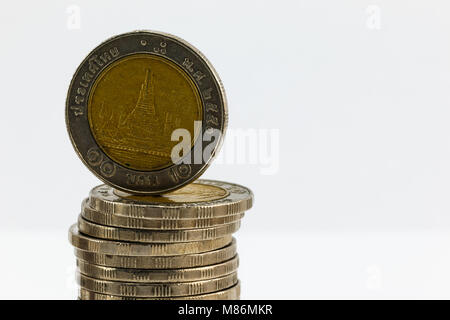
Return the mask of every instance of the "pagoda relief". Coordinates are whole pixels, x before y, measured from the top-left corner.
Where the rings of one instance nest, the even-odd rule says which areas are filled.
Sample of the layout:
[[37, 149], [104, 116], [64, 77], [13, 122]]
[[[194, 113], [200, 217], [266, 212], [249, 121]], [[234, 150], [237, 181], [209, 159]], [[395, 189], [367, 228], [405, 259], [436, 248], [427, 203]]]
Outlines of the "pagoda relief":
[[[103, 126], [98, 130], [104, 133], [100, 138], [100, 142], [105, 148], [112, 149], [117, 153], [123, 153], [123, 156], [130, 156], [137, 153], [142, 153], [156, 157], [170, 159], [170, 149], [168, 149], [169, 144], [163, 137], [170, 141], [171, 134], [175, 129], [180, 127], [181, 119], [166, 111], [158, 109], [155, 101], [154, 76], [150, 69], [147, 69], [141, 86], [136, 104], [132, 107], [130, 112], [125, 113], [111, 112], [107, 112], [112, 108], [106, 108], [105, 102], [102, 102], [100, 112], [102, 119]], [[127, 108], [117, 108], [123, 110]]]

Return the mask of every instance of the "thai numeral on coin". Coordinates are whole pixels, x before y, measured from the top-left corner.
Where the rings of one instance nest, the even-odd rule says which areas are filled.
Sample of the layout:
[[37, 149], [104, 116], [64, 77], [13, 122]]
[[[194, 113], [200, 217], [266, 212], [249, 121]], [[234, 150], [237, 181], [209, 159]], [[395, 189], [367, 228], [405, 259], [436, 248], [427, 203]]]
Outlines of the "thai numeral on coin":
[[178, 166], [170, 169], [169, 172], [169, 176], [172, 180], [172, 181], [176, 182], [176, 183], [180, 181], [180, 179], [184, 179], [188, 178], [191, 174], [191, 166], [187, 164], [182, 164]]
[[90, 148], [92, 149], [89, 149], [86, 156], [87, 160], [87, 161], [91, 166], [95, 167], [99, 166], [100, 172], [103, 176], [108, 177], [113, 177], [116, 171], [116, 167], [114, 163], [107, 159], [103, 159], [103, 155], [102, 154], [99, 150], [95, 148]]

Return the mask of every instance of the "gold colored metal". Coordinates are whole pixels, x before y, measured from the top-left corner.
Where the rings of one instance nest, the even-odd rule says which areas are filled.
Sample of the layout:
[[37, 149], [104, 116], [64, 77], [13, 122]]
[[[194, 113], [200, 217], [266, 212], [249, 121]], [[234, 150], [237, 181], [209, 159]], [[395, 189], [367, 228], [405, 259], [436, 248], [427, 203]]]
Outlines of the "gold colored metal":
[[233, 241], [227, 245], [221, 248], [206, 252], [189, 254], [178, 254], [171, 256], [154, 256], [132, 255], [119, 255], [109, 254], [101, 252], [87, 251], [75, 249], [75, 255], [78, 259], [86, 261], [89, 263], [103, 266], [119, 268], [142, 269], [173, 269], [192, 268], [199, 267], [221, 263], [233, 258], [236, 254], [237, 244], [236, 246], [236, 241], [233, 237]]
[[120, 256], [173, 256], [206, 252], [224, 247], [231, 243], [232, 239], [231, 235], [225, 236], [220, 238], [202, 241], [173, 243], [156, 243], [152, 244], [146, 243], [134, 243], [117, 241], [113, 241], [95, 238], [81, 234], [76, 224], [73, 224], [69, 230], [69, 241], [74, 247], [78, 249], [97, 253], [117, 255]]
[[149, 283], [141, 284], [126, 282], [121, 282], [101, 280], [91, 278], [77, 272], [76, 277], [80, 286], [88, 290], [104, 294], [132, 297], [158, 297], [156, 298], [183, 296], [188, 296], [209, 293], [229, 288], [235, 285], [238, 281], [237, 272], [218, 278], [200, 281], [177, 283]]
[[181, 230], [165, 230], [161, 231], [147, 230], [143, 230], [105, 226], [89, 222], [80, 215], [78, 221], [78, 226], [81, 232], [90, 236], [97, 238], [112, 240], [136, 242], [149, 243], [174, 243], [181, 242], [200, 241], [214, 239], [230, 235], [237, 231], [240, 227], [240, 220], [235, 222], [214, 227], [197, 229]]
[[[190, 185], [191, 195], [182, 190], [178, 193], [171, 193], [166, 197], [165, 195], [152, 197], [141, 197], [146, 201], [139, 201], [141, 195], [134, 198], [124, 198], [116, 194], [122, 194], [110, 186], [106, 185], [99, 185], [91, 190], [89, 196], [88, 205], [93, 209], [103, 213], [136, 218], [165, 219], [200, 219], [235, 215], [244, 212], [252, 207], [253, 201], [253, 194], [251, 190], [240, 185], [211, 180], [198, 179]], [[209, 188], [208, 186], [214, 187], [219, 189]], [[201, 193], [205, 192], [206, 196]], [[226, 196], [221, 196], [226, 193]]]
[[81, 211], [81, 215], [87, 220], [97, 224], [116, 227], [149, 230], [173, 230], [194, 229], [214, 227], [238, 221], [244, 217], [244, 213], [219, 217], [200, 219], [202, 218], [194, 219], [162, 219], [140, 218], [136, 218], [124, 216], [105, 213], [100, 211], [94, 210], [87, 205], [85, 200], [82, 205]]
[[197, 281], [222, 277], [236, 271], [240, 263], [237, 255], [232, 259], [222, 263], [208, 266], [194, 268], [172, 269], [158, 269], [160, 270], [144, 269], [118, 268], [101, 266], [89, 263], [83, 260], [77, 259], [77, 266], [80, 273], [93, 278], [103, 280], [118, 281], [142, 283], [173, 283]]
[[217, 186], [210, 185], [194, 182], [174, 191], [160, 195], [135, 195], [116, 190], [113, 191], [116, 195], [126, 200], [133, 200], [141, 202], [160, 203], [169, 203], [180, 204], [198, 202], [205, 202], [219, 200], [229, 195], [228, 191]]
[[114, 161], [130, 169], [144, 171], [150, 171], [162, 169], [172, 165], [171, 150], [179, 141], [171, 141], [171, 134], [175, 129], [183, 128], [189, 131], [193, 145], [201, 130], [194, 132], [194, 121], [201, 121], [203, 113], [202, 103], [196, 85], [180, 67], [166, 58], [152, 54], [138, 53], [122, 58], [114, 62], [99, 75], [93, 85], [88, 103], [88, 120], [93, 135], [98, 144], [107, 155]]
[[129, 297], [110, 295], [102, 294], [98, 293], [82, 288], [79, 289], [79, 299], [82, 300], [240, 300], [240, 283], [238, 280], [238, 283], [232, 287], [224, 290], [206, 294], [200, 295], [186, 296], [178, 297], [156, 298], [134, 297]]

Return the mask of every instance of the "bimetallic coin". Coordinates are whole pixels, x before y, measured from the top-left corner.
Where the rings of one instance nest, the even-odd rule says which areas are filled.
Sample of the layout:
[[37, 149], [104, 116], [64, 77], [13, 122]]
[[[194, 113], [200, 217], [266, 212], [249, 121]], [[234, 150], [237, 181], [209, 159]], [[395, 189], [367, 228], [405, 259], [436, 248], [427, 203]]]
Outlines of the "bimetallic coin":
[[249, 189], [239, 185], [218, 181], [200, 179], [187, 186], [173, 192], [160, 196], [136, 196], [116, 192], [112, 187], [105, 185], [101, 185], [96, 187], [91, 190], [87, 204], [94, 210], [108, 214], [136, 218], [165, 219], [169, 220], [180, 219], [201, 219], [219, 217], [239, 214], [251, 208], [253, 200], [253, 194]]
[[88, 290], [104, 294], [116, 295], [130, 297], [165, 297], [188, 296], [210, 293], [229, 288], [236, 284], [238, 281], [236, 272], [230, 274], [219, 278], [199, 281], [178, 283], [151, 283], [141, 284], [125, 282], [118, 282], [94, 279], [86, 276], [77, 272], [76, 277], [80, 286]]
[[73, 224], [69, 230], [69, 240], [72, 245], [78, 249], [96, 253], [109, 254], [121, 256], [172, 256], [189, 254], [206, 252], [224, 247], [231, 243], [232, 237], [230, 235], [215, 239], [193, 242], [167, 243], [135, 243], [115, 241], [94, 238], [80, 233], [76, 224]]
[[156, 270], [140, 269], [118, 268], [108, 267], [91, 264], [83, 260], [77, 259], [77, 266], [80, 273], [93, 278], [103, 280], [144, 283], [150, 283], [154, 282], [159, 283], [187, 282], [204, 280], [222, 277], [236, 271], [239, 263], [238, 256], [235, 256], [234, 258], [225, 262], [209, 266], [193, 268]]
[[126, 228], [157, 230], [169, 230], [192, 229], [205, 228], [218, 226], [238, 221], [244, 217], [244, 213], [240, 213], [235, 215], [231, 215], [220, 217], [197, 219], [161, 219], [139, 218], [135, 218], [126, 216], [122, 216], [114, 214], [109, 214], [94, 210], [87, 205], [85, 200], [82, 205], [81, 214], [84, 219], [102, 225]]
[[137, 31], [116, 36], [102, 43], [89, 54], [77, 69], [70, 85], [66, 102], [66, 123], [70, 138], [77, 153], [88, 168], [104, 182], [124, 191], [143, 194], [159, 194], [176, 189], [193, 181], [203, 173], [220, 147], [227, 124], [227, 105], [224, 90], [217, 74], [211, 65], [199, 51], [186, 42], [174, 36], [163, 33], [150, 31]]
[[192, 229], [188, 230], [166, 231], [142, 230], [125, 228], [111, 227], [101, 225], [90, 222], [86, 220], [80, 215], [78, 221], [78, 227], [81, 233], [97, 238], [112, 240], [149, 243], [170, 243], [185, 242], [209, 240], [218, 238], [233, 234], [240, 228], [240, 221], [210, 228]]
[[208, 252], [168, 256], [149, 256], [117, 255], [93, 252], [75, 249], [75, 256], [79, 259], [87, 262], [91, 264], [99, 265], [109, 267], [135, 269], [173, 269], [192, 268], [213, 265], [225, 262], [233, 258], [236, 254], [236, 242], [233, 237], [233, 241], [223, 248], [213, 250]]
[[103, 294], [98, 293], [81, 288], [79, 290], [79, 299], [82, 300], [240, 300], [240, 283], [238, 280], [237, 284], [227, 289], [211, 293], [204, 294], [200, 295], [186, 296], [178, 297], [156, 298], [134, 297], [130, 297], [118, 296]]

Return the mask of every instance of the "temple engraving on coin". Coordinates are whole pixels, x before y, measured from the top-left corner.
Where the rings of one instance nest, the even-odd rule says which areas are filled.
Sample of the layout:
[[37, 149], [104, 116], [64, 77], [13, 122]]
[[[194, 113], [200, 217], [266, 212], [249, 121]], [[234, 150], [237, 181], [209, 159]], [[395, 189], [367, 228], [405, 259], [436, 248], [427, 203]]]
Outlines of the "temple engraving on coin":
[[199, 132], [195, 132], [194, 122], [202, 119], [202, 106], [197, 89], [192, 81], [182, 70], [163, 58], [146, 54], [137, 54], [119, 60], [101, 74], [94, 84], [88, 107], [89, 119], [91, 129], [99, 145], [109, 157], [121, 164], [132, 169], [146, 171], [164, 168], [171, 164], [171, 151], [176, 142], [171, 141], [171, 134], [175, 129], [184, 128], [192, 134], [192, 146]]

